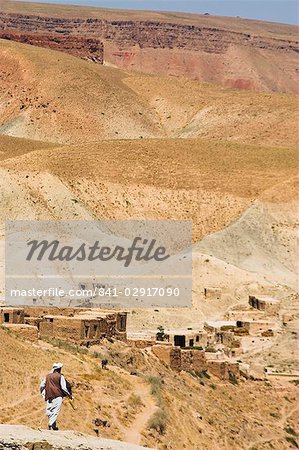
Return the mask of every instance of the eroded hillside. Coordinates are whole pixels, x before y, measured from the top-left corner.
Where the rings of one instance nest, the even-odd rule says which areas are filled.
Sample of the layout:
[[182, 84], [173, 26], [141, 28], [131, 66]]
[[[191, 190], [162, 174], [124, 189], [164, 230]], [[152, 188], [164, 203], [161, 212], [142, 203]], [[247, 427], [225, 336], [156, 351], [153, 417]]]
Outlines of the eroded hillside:
[[0, 78], [1, 82], [0, 95], [2, 106], [0, 113], [0, 130], [1, 134], [59, 143], [94, 142], [105, 139], [180, 138], [203, 137], [209, 139], [232, 141], [281, 147], [295, 147], [297, 143], [296, 127], [297, 123], [297, 104], [295, 96], [287, 94], [276, 94], [254, 93], [217, 87], [182, 78], [140, 75], [102, 66], [59, 52], [0, 39]]
[[47, 6], [33, 4], [17, 5], [13, 2], [4, 2], [0, 16], [0, 34], [4, 35], [10, 33], [9, 38], [19, 40], [19, 33], [29, 33], [28, 41], [31, 33], [41, 33], [39, 40], [47, 47], [47, 37], [41, 34], [48, 33], [52, 39], [54, 35], [78, 35], [100, 40], [104, 46], [104, 62], [117, 67], [149, 73], [184, 75], [201, 80], [238, 88], [271, 91], [297, 92], [296, 53], [298, 49], [296, 27], [267, 23], [263, 28], [258, 21], [250, 21], [237, 18], [221, 18], [197, 15], [162, 13], [113, 11], [100, 9], [51, 5]]

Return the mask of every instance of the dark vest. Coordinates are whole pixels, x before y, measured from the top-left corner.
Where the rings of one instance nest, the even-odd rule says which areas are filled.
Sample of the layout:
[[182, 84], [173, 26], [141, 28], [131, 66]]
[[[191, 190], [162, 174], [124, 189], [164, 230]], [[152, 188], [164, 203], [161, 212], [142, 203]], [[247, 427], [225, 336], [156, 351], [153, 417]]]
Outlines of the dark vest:
[[61, 397], [65, 397], [65, 394], [61, 388], [60, 379], [61, 381], [61, 374], [57, 372], [52, 372], [54, 373], [50, 373], [46, 376], [45, 401], [56, 399], [54, 398]]

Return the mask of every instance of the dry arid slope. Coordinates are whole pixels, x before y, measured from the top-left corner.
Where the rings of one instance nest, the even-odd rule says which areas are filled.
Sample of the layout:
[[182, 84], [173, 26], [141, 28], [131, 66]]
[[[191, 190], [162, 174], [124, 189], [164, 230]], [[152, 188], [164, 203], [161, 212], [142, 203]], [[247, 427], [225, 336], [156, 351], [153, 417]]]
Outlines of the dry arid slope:
[[[108, 371], [97, 370], [99, 360], [86, 352], [76, 353], [76, 349], [69, 346], [58, 348], [41, 342], [37, 345], [29, 344], [16, 338], [0, 329], [0, 352], [3, 357], [0, 369], [1, 392], [0, 403], [0, 422], [22, 424], [36, 427], [41, 426], [44, 404], [38, 393], [39, 382], [51, 365], [53, 360], [62, 359], [65, 363], [65, 375], [74, 383], [75, 412], [66, 400], [61, 417], [62, 429], [75, 429], [95, 436], [93, 420], [97, 418], [110, 421], [110, 428], [100, 428], [100, 436], [138, 443], [160, 449], [183, 449], [192, 450], [196, 448], [236, 450], [257, 448], [263, 450], [273, 448], [288, 449], [287, 434], [284, 429], [287, 425], [295, 427], [296, 418], [296, 387], [287, 381], [259, 382], [249, 381], [241, 383], [237, 386], [211, 378], [201, 383], [189, 374], [176, 374], [162, 364], [149, 352], [130, 349], [126, 345], [106, 342], [104, 346], [96, 349], [105, 354], [113, 364]], [[147, 419], [162, 405], [167, 417], [167, 427], [164, 435], [146, 429]], [[151, 374], [155, 376], [152, 380], [146, 378]], [[140, 375], [129, 375], [133, 370]], [[17, 388], [18, 394], [17, 400], [15, 393]]]
[[[221, 229], [240, 216], [263, 192], [274, 184], [280, 184], [296, 174], [297, 168], [296, 149], [261, 147], [195, 139], [173, 140], [120, 140], [74, 146], [68, 146], [38, 150], [13, 158], [1, 161], [2, 179], [8, 178], [11, 182], [3, 181], [3, 187], [10, 186], [2, 202], [2, 217], [19, 218], [26, 216], [33, 200], [28, 195], [31, 188], [35, 204], [36, 217], [41, 217], [40, 213], [48, 211], [50, 217], [59, 218], [62, 210], [66, 216], [67, 212], [58, 202], [58, 196], [65, 190], [72, 199], [73, 211], [78, 213], [83, 207], [89, 217], [119, 219], [138, 218], [159, 219], [193, 219], [194, 241], [210, 233]], [[27, 196], [27, 207], [23, 214], [21, 209], [12, 209], [12, 214], [8, 214], [14, 197], [13, 187]], [[56, 189], [46, 190], [50, 180], [56, 184]], [[54, 207], [52, 196], [56, 196], [56, 204]], [[44, 185], [40, 182], [44, 179]]]
[[[136, 317], [131, 326], [136, 329], [154, 328], [162, 322], [170, 327], [202, 324], [204, 319], [220, 318], [227, 308], [237, 302], [246, 303], [249, 295], [257, 291], [281, 297], [283, 293], [277, 282], [292, 288], [296, 288], [296, 248], [292, 245], [296, 228], [296, 190], [290, 190], [290, 198], [286, 198], [288, 184], [283, 185], [297, 173], [297, 157], [295, 149], [262, 147], [196, 139], [166, 140], [134, 140], [107, 141], [96, 144], [43, 148], [25, 154], [3, 160], [0, 165], [1, 177], [1, 217], [7, 219], [141, 219], [193, 219], [193, 242], [206, 237], [194, 250], [194, 267], [193, 304], [199, 309], [190, 316], [190, 312], [161, 314], [146, 314]], [[203, 286], [221, 286], [224, 299], [214, 307], [203, 299]], [[241, 215], [252, 218], [249, 227], [255, 224], [253, 231], [241, 228], [239, 232], [220, 231], [234, 223], [233, 230], [242, 222]], [[211, 234], [217, 231], [229, 235], [215, 246]], [[279, 194], [282, 189], [285, 194], [285, 204]], [[232, 244], [238, 233], [242, 233], [236, 244]], [[249, 240], [251, 233], [254, 237], [255, 247]], [[17, 150], [22, 140], [15, 139]], [[250, 265], [243, 263], [244, 253]], [[277, 186], [275, 190], [270, 189], [273, 184]], [[275, 259], [271, 245], [275, 248]]]
[[[158, 360], [150, 349], [138, 350], [120, 342], [108, 340], [88, 349], [57, 341], [29, 343], [0, 327], [0, 423], [45, 427], [44, 406], [39, 394], [39, 381], [57, 360], [65, 362], [65, 374], [74, 385], [75, 411], [66, 400], [60, 419], [61, 428], [166, 450], [279, 450], [290, 449], [297, 437], [288, 432], [296, 429], [298, 388], [292, 377], [264, 379], [263, 369], [269, 365], [287, 371], [296, 370], [296, 320], [282, 326], [281, 314], [296, 310], [296, 266], [297, 198], [296, 180], [298, 161], [296, 77], [297, 27], [239, 19], [171, 13], [101, 10], [93, 8], [0, 1], [0, 37], [5, 33], [10, 40], [0, 39], [0, 301], [4, 301], [4, 221], [10, 219], [56, 220], [121, 219], [191, 219], [193, 223], [193, 308], [181, 310], [135, 310], [128, 313], [128, 331], [155, 331], [159, 326], [200, 330], [205, 320], [223, 320], [230, 311], [248, 304], [248, 294], [267, 294], [281, 301], [280, 317], [270, 318], [279, 322], [277, 334], [273, 338], [261, 338], [261, 346], [239, 357], [258, 373], [259, 380], [242, 378], [235, 384], [215, 378], [174, 371]], [[18, 34], [36, 33], [35, 42], [47, 46], [58, 34], [70, 46], [80, 47], [79, 58], [66, 53], [16, 42]], [[103, 44], [104, 65], [91, 62], [88, 54], [94, 43], [79, 42], [82, 35]], [[204, 298], [205, 286], [221, 288], [221, 300]], [[102, 357], [109, 359], [109, 371], [99, 370]], [[158, 420], [163, 429], [149, 427], [148, 420]], [[111, 426], [96, 426], [95, 419], [107, 420]]]
[[[265, 274], [270, 281], [292, 286], [296, 290], [298, 286], [298, 202], [298, 179], [292, 179], [278, 185], [263, 194], [261, 198], [236, 221], [224, 230], [206, 237], [196, 246], [197, 250], [225, 261], [245, 270]], [[276, 201], [271, 201], [274, 197]]]
[[298, 49], [298, 35], [296, 26], [266, 23], [235, 18], [229, 18], [172, 13], [124, 11], [116, 11], [97, 8], [22, 3], [6, 1], [1, 3], [0, 18], [0, 33], [10, 33], [10, 39], [18, 39], [17, 33], [48, 33], [54, 36], [69, 35], [82, 36], [100, 40], [104, 45], [104, 60], [105, 64], [148, 73], [184, 75], [201, 80], [244, 89], [291, 92], [297, 92], [297, 76], [296, 53]]
[[94, 64], [64, 53], [0, 39], [0, 96], [2, 104], [0, 112], [0, 133], [9, 135], [60, 143], [94, 142], [103, 139], [128, 139], [170, 137], [196, 137], [282, 147], [293, 147], [297, 145], [297, 137], [295, 133], [297, 122], [297, 104], [295, 95], [258, 93], [223, 88], [201, 83], [183, 78], [140, 75]]
[[58, 142], [96, 141], [102, 139], [115, 138], [119, 135], [125, 138], [154, 137], [159, 134], [160, 125], [154, 115], [145, 103], [129, 88], [122, 81], [122, 74], [116, 70], [95, 65], [62, 53], [25, 45], [19, 45], [1, 40], [1, 95], [3, 103], [1, 114], [2, 124], [0, 131], [4, 134], [9, 134], [21, 137]]

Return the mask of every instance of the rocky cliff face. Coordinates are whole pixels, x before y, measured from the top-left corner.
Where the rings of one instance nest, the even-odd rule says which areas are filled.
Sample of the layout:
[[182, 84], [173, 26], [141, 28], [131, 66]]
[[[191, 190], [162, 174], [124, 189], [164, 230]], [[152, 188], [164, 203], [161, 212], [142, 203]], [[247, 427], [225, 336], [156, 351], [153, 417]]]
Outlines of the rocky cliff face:
[[7, 31], [16, 30], [24, 32], [48, 32], [66, 35], [75, 34], [92, 36], [107, 41], [112, 41], [121, 47], [126, 48], [137, 45], [141, 48], [166, 48], [170, 49], [177, 48], [181, 49], [203, 51], [209, 53], [224, 53], [230, 45], [241, 45], [246, 47], [282, 51], [298, 51], [298, 45], [291, 40], [274, 38], [264, 38], [246, 33], [213, 28], [173, 23], [162, 23], [151, 21], [110, 21], [92, 18], [86, 19], [73, 19], [13, 14], [2, 14], [0, 16], [0, 29]]
[[80, 36], [70, 35], [49, 34], [35, 33], [25, 33], [0, 31], [0, 38], [37, 46], [65, 52], [77, 57], [95, 62], [103, 65], [103, 45], [99, 40]]
[[[185, 75], [205, 81], [219, 83], [231, 87], [277, 91], [296, 91], [297, 87], [296, 55], [298, 51], [298, 43], [291, 38], [258, 34], [208, 26], [150, 21], [118, 20], [114, 21], [97, 18], [61, 18], [38, 15], [0, 13], [0, 28], [2, 37], [62, 50], [99, 62], [103, 61], [101, 41], [104, 45], [104, 62], [115, 66], [150, 73]], [[275, 66], [277, 74], [273, 75], [271, 66]]]

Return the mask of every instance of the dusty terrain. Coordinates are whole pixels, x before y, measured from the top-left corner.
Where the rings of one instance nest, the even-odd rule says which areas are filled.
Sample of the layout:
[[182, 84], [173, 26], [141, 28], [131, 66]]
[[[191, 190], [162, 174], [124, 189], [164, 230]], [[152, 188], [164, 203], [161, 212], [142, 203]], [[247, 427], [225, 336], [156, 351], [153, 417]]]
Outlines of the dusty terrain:
[[0, 39], [1, 97], [3, 104], [0, 113], [0, 130], [2, 134], [61, 143], [93, 142], [102, 139], [130, 139], [168, 137], [201, 137], [212, 139], [271, 146], [284, 147], [297, 146], [297, 137], [294, 131], [297, 125], [297, 105], [295, 96], [287, 94], [269, 94], [227, 89], [182, 78], [140, 75], [94, 64], [62, 53]]
[[[296, 399], [297, 388], [287, 380], [267, 382], [245, 381], [237, 386], [211, 378], [201, 383], [189, 374], [176, 374], [162, 364], [148, 351], [133, 350], [123, 344], [111, 344], [107, 342], [96, 350], [106, 355], [112, 363], [108, 371], [96, 370], [100, 360], [86, 353], [70, 352], [70, 347], [60, 349], [44, 343], [32, 346], [0, 330], [0, 349], [3, 360], [0, 370], [0, 378], [3, 391], [0, 402], [0, 422], [45, 427], [42, 421], [44, 405], [38, 393], [39, 382], [51, 366], [53, 360], [63, 360], [65, 364], [65, 376], [75, 384], [75, 412], [66, 400], [60, 420], [61, 429], [75, 429], [95, 436], [93, 420], [97, 418], [110, 421], [110, 427], [100, 427], [100, 436], [107, 438], [119, 439], [161, 449], [170, 448], [176, 449], [183, 448], [192, 450], [202, 447], [213, 450], [220, 447], [226, 449], [250, 449], [254, 447], [261, 449], [275, 448], [285, 449], [289, 448], [285, 426], [295, 426], [297, 410]], [[162, 403], [167, 415], [167, 432], [163, 435], [146, 429], [147, 420]], [[147, 377], [151, 374], [164, 382], [158, 390], [151, 391], [151, 383]], [[133, 371], [137, 371], [138, 376], [129, 374]], [[18, 399], [14, 396], [17, 387]]]
[[116, 11], [93, 8], [54, 5], [22, 4], [4, 1], [1, 6], [0, 19], [0, 32], [30, 32], [57, 34], [86, 36], [102, 40], [104, 47], [104, 60], [105, 64], [148, 73], [180, 75], [243, 89], [292, 92], [297, 92], [296, 50], [298, 52], [298, 39], [296, 27], [288, 25], [264, 23], [236, 18], [225, 18], [202, 15], [194, 15], [170, 13], [136, 12]]
[[[181, 310], [129, 310], [128, 327], [129, 332], [156, 331], [159, 324], [167, 328], [200, 328], [206, 320], [221, 320], [235, 308], [246, 308], [249, 294], [267, 294], [281, 301], [279, 333], [272, 339], [262, 339], [242, 358], [260, 375], [266, 367], [275, 367], [276, 371], [296, 373], [297, 323], [295, 319], [282, 326], [282, 315], [296, 310], [298, 276], [296, 240], [298, 233], [298, 158], [296, 68], [297, 31], [295, 27], [240, 19], [170, 13], [132, 12], [3, 1], [0, 6], [0, 36], [9, 38], [0, 40], [0, 302], [4, 300], [4, 221], [10, 219], [191, 219], [193, 223], [193, 308]], [[240, 380], [237, 385], [214, 378], [197, 378], [185, 372], [177, 373], [159, 361], [149, 349], [136, 350], [123, 343], [106, 341], [88, 350], [59, 342], [29, 343], [0, 328], [0, 423], [46, 428], [42, 421], [44, 405], [38, 393], [39, 382], [55, 360], [64, 360], [66, 375], [75, 385], [75, 411], [66, 400], [61, 417], [62, 428], [165, 450], [225, 449], [260, 450], [295, 448], [298, 387], [291, 376]], [[104, 61], [93, 62], [88, 54], [93, 48], [93, 38], [103, 43]], [[221, 289], [221, 300], [204, 298], [204, 289], [207, 285]], [[148, 421], [158, 413], [163, 431], [149, 427]], [[109, 371], [99, 370], [99, 361], [104, 356], [109, 359]], [[11, 40], [12, 35], [23, 36], [19, 39], [37, 45], [29, 45]], [[95, 419], [107, 420], [111, 426], [96, 426]]]
[[93, 438], [80, 432], [69, 431], [56, 433], [46, 430], [34, 430], [28, 427], [17, 425], [0, 425], [0, 443], [4, 447], [8, 448], [13, 445], [16, 450], [18, 450], [31, 445], [35, 447], [47, 445], [47, 448], [50, 450], [59, 448], [61, 450], [67, 449], [67, 450], [80, 448], [83, 450], [96, 450], [100, 448], [103, 450], [141, 450], [146, 448], [143, 447], [114, 440]]

